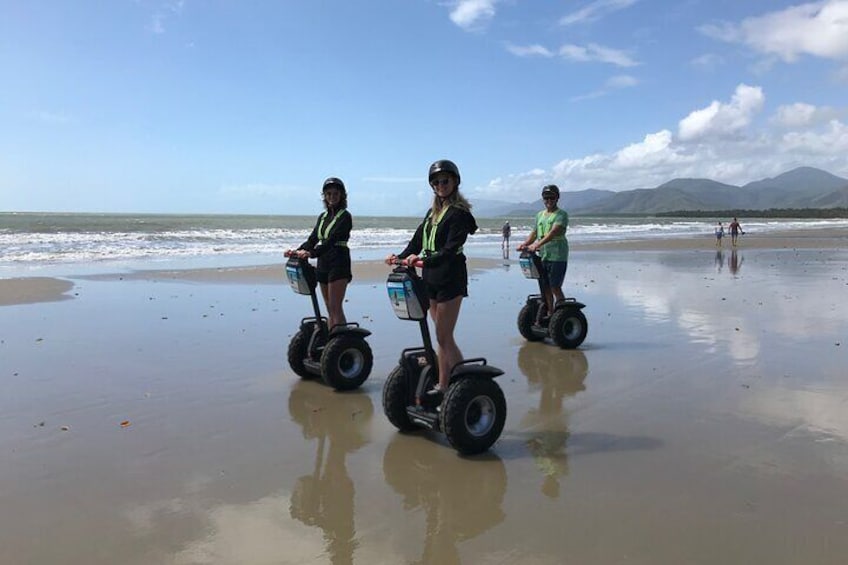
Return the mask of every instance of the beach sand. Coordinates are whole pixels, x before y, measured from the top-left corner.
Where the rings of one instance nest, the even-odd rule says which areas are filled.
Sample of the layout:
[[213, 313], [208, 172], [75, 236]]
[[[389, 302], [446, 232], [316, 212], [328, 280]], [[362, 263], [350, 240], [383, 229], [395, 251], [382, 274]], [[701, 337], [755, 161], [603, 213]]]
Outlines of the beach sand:
[[238, 269], [167, 270], [0, 281], [0, 563], [141, 564], [422, 563], [842, 564], [848, 549], [848, 241], [844, 232], [817, 231], [807, 234], [745, 235], [734, 253], [727, 238], [718, 252], [710, 238], [573, 246], [565, 292], [585, 302], [590, 333], [580, 350], [565, 351], [548, 344], [524, 342], [515, 328], [516, 315], [536, 282], [523, 278], [515, 260], [473, 259], [470, 287], [456, 331], [465, 356], [483, 356], [506, 373], [497, 380], [506, 394], [509, 414], [502, 437], [486, 455], [460, 458], [438, 434], [399, 434], [382, 415], [381, 388], [403, 348], [419, 344], [417, 325], [394, 318], [383, 287], [388, 268], [376, 262], [357, 264], [346, 307], [348, 317], [373, 331], [374, 372], [360, 390], [344, 394], [296, 377], [285, 362], [286, 346], [311, 305], [286, 286], [282, 264]]

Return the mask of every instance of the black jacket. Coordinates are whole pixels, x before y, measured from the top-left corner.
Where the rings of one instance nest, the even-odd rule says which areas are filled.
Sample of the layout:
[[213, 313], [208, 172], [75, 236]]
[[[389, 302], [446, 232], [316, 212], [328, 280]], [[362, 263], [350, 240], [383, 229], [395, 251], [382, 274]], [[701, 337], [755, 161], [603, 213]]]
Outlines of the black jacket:
[[[465, 242], [468, 236], [476, 232], [477, 224], [471, 212], [452, 205], [445, 213], [437, 227], [435, 235], [435, 251], [422, 257], [424, 268], [421, 277], [428, 283], [434, 285], [442, 285], [452, 281], [456, 277], [466, 273], [464, 266], [466, 259], [464, 254], [458, 252]], [[431, 220], [429, 211], [405, 249], [397, 256], [402, 259], [412, 254], [420, 255], [423, 249], [424, 243], [423, 237], [425, 224]]]
[[[311, 256], [318, 258], [317, 270], [328, 272], [335, 266], [342, 266], [346, 262], [350, 261], [349, 247], [337, 245], [337, 243], [348, 241], [352, 227], [352, 218], [349, 212], [343, 210], [338, 212], [339, 215], [326, 240], [321, 242], [319, 238], [319, 230], [321, 226], [321, 220], [324, 214], [319, 215], [313, 230], [307, 240], [299, 248], [308, 251]], [[329, 225], [333, 218], [328, 211], [325, 225]]]

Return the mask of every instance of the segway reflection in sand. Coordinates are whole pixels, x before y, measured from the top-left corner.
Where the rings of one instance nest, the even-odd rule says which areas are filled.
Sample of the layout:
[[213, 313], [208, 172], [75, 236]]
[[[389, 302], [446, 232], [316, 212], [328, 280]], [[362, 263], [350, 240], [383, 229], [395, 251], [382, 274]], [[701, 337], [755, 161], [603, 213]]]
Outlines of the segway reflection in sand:
[[389, 421], [401, 431], [410, 431], [418, 427], [444, 433], [451, 445], [462, 454], [474, 454], [486, 451], [499, 437], [506, 421], [506, 402], [502, 390], [493, 379], [503, 374], [502, 370], [487, 364], [486, 358], [463, 359], [451, 369], [449, 385], [442, 402], [440, 396], [426, 394], [438, 381], [438, 364], [430, 336], [427, 315], [429, 303], [423, 281], [418, 275], [414, 266], [409, 266], [403, 261], [398, 261], [387, 281], [388, 295], [398, 319], [418, 321], [424, 347], [406, 348], [401, 353], [399, 363], [387, 378], [383, 390], [383, 409]]
[[538, 280], [540, 294], [529, 295], [525, 304], [519, 312], [517, 323], [520, 334], [529, 341], [539, 341], [549, 337], [560, 347], [570, 349], [579, 347], [586, 338], [588, 330], [587, 319], [581, 310], [586, 306], [574, 298], [565, 298], [558, 301], [549, 317], [538, 320], [539, 309], [544, 303], [548, 282], [540, 256], [536, 252], [522, 251], [519, 261], [522, 272], [526, 278]]
[[321, 377], [325, 383], [337, 390], [351, 390], [360, 386], [369, 376], [373, 363], [373, 354], [365, 339], [371, 332], [354, 323], [335, 326], [332, 331], [328, 330], [327, 319], [321, 315], [316, 293], [317, 279], [314, 267], [305, 259], [291, 257], [286, 264], [286, 272], [289, 283], [295, 293], [310, 295], [315, 317], [302, 318], [298, 332], [291, 339], [288, 349], [288, 361], [293, 371], [302, 378], [307, 379]]

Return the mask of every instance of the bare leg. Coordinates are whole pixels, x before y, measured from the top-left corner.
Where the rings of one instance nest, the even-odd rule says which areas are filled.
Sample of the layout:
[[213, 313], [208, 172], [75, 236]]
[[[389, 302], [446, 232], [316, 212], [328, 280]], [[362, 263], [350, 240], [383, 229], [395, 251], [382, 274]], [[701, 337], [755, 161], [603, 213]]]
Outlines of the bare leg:
[[439, 385], [442, 391], [447, 390], [451, 368], [463, 359], [462, 354], [454, 338], [454, 330], [457, 322], [463, 296], [459, 296], [446, 302], [439, 303], [434, 300], [430, 300], [430, 314], [436, 329], [436, 338], [438, 345], [438, 357]]
[[337, 325], [342, 325], [346, 323], [346, 319], [343, 308], [343, 303], [348, 283], [347, 279], [341, 279], [326, 283], [320, 284], [323, 297], [328, 310], [328, 321], [330, 331]]

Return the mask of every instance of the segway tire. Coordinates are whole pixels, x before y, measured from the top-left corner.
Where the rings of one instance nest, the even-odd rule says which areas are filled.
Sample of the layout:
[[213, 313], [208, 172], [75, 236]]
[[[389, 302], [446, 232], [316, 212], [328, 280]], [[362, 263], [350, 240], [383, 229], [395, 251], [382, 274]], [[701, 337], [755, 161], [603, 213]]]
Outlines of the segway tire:
[[400, 431], [412, 431], [415, 427], [407, 413], [410, 397], [409, 380], [403, 367], [399, 365], [392, 370], [384, 384], [383, 391], [382, 400], [384, 412], [388, 420]]
[[440, 425], [449, 442], [460, 454], [469, 455], [481, 453], [489, 449], [500, 436], [506, 421], [506, 402], [502, 390], [496, 382], [490, 379], [469, 377], [461, 379], [449, 387], [442, 405]]
[[579, 347], [586, 338], [588, 330], [588, 324], [586, 318], [581, 309], [573, 308], [560, 308], [555, 311], [550, 320], [549, 331], [554, 343], [560, 347], [566, 349], [573, 349]]
[[532, 331], [532, 326], [534, 325], [539, 303], [526, 303], [520, 311], [517, 320], [517, 324], [519, 332], [527, 341], [538, 341], [542, 339], [541, 337]]
[[304, 364], [304, 360], [308, 357], [308, 347], [312, 332], [311, 326], [308, 331], [300, 330], [294, 335], [289, 344], [287, 354], [289, 364], [294, 373], [304, 379], [313, 379], [317, 376], [307, 370]]
[[321, 373], [325, 383], [337, 390], [352, 390], [357, 388], [369, 377], [373, 363], [373, 355], [369, 345], [363, 338], [347, 335], [342, 335], [331, 339], [324, 349], [321, 358]]

